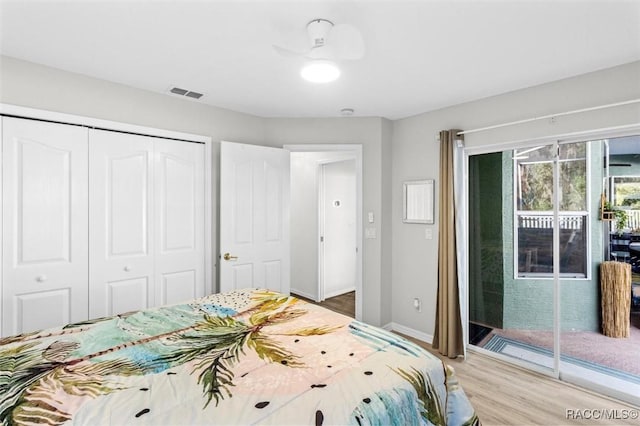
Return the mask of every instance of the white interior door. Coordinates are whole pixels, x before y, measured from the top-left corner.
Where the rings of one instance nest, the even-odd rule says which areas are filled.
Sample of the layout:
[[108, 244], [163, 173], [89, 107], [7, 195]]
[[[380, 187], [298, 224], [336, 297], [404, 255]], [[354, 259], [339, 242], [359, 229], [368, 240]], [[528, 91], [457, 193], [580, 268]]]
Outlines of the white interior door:
[[87, 197], [87, 128], [12, 118], [2, 118], [3, 180], [3, 208], [2, 335], [11, 335], [56, 326], [87, 319], [87, 232], [88, 226]]
[[319, 295], [321, 300], [354, 291], [356, 287], [357, 242], [356, 235], [356, 175], [355, 160], [347, 160], [322, 164], [321, 201], [321, 266], [321, 282]]
[[153, 290], [155, 245], [154, 236], [155, 217], [152, 211], [154, 204], [153, 177], [153, 146], [154, 138], [136, 135], [98, 130], [90, 130], [90, 215], [91, 219], [90, 240], [90, 286], [89, 313], [91, 318], [106, 316], [147, 308], [155, 305], [155, 295]]
[[258, 146], [221, 142], [220, 189], [220, 291], [228, 291], [240, 288], [266, 288], [288, 294], [290, 286], [289, 220], [290, 188], [290, 154], [287, 150]]
[[160, 139], [156, 138], [154, 142], [155, 168], [154, 166], [156, 227], [155, 236], [155, 291], [156, 305], [179, 303], [204, 296], [204, 236], [204, 144]]

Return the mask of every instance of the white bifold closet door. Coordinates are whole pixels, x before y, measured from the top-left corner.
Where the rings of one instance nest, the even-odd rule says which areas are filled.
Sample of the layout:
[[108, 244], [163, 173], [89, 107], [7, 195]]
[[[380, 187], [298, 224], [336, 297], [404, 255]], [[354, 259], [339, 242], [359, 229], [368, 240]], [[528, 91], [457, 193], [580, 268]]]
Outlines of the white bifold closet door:
[[82, 127], [3, 117], [2, 122], [2, 201], [3, 205], [2, 230], [2, 336], [11, 335], [87, 319], [88, 234], [87, 189], [87, 129]]
[[122, 313], [164, 304], [183, 302], [204, 295], [204, 145], [200, 144], [98, 130], [90, 130], [89, 171], [90, 195], [89, 205], [90, 224], [89, 299], [89, 314], [91, 318]]
[[156, 216], [155, 225], [155, 296], [156, 305], [173, 304], [204, 296], [205, 292], [204, 269], [205, 249], [204, 218], [204, 164], [205, 150], [203, 144], [159, 139], [154, 140], [154, 203]]

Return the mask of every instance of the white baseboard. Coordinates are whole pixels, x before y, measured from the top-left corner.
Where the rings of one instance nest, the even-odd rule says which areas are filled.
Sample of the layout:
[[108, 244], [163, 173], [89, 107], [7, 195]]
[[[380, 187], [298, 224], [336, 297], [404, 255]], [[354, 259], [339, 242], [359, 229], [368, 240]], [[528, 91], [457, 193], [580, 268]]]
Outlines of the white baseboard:
[[291, 288], [290, 289], [290, 293], [296, 294], [312, 300], [317, 302], [316, 297], [316, 296], [303, 291]]
[[398, 332], [414, 338], [422, 341], [426, 343], [431, 344], [433, 340], [433, 336], [429, 334], [407, 327], [396, 323], [392, 322], [383, 326], [382, 328], [389, 331], [396, 331]]

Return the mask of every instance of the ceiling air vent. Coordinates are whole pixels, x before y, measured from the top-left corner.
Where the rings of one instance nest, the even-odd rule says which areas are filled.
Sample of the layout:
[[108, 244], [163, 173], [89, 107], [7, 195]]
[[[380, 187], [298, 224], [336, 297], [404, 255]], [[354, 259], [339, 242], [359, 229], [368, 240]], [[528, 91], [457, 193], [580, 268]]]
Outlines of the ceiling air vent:
[[190, 91], [186, 93], [185, 96], [193, 98], [198, 99], [203, 96], [203, 94], [192, 91]]
[[169, 91], [170, 93], [195, 99], [198, 99], [202, 97], [203, 95], [204, 94], [176, 87], [172, 87]]
[[176, 94], [181, 95], [185, 95], [189, 92], [187, 90], [175, 87], [174, 87], [170, 89], [170, 92]]

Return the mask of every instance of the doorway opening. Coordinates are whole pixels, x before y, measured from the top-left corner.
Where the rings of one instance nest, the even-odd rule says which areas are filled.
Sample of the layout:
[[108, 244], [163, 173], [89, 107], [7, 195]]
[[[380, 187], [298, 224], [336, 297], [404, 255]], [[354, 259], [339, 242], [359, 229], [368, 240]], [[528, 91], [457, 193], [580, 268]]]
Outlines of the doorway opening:
[[330, 309], [361, 319], [362, 305], [362, 150], [361, 145], [290, 145], [283, 147], [291, 152], [291, 293], [309, 301], [320, 304]]

